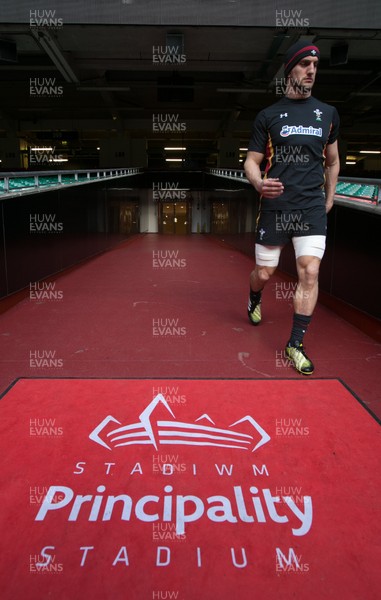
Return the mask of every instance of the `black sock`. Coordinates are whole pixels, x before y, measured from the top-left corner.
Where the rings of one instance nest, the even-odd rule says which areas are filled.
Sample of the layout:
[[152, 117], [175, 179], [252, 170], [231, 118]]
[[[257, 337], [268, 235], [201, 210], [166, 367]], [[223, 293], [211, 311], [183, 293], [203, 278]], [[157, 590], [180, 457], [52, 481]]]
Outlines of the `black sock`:
[[250, 288], [250, 300], [254, 305], [258, 304], [261, 300], [262, 289], [256, 292], [254, 291]]
[[289, 344], [297, 346], [303, 343], [303, 337], [307, 330], [310, 322], [313, 316], [308, 316], [294, 313], [293, 318], [293, 324], [290, 337]]

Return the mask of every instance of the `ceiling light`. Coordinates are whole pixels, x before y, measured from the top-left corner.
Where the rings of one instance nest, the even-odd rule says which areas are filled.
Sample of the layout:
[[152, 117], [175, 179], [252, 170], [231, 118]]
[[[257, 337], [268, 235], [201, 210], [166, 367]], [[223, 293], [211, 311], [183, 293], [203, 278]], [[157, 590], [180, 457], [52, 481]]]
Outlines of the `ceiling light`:
[[186, 147], [164, 147], [164, 150], [176, 150], [174, 151], [180, 150], [185, 151], [186, 149]]
[[184, 160], [181, 158], [165, 158], [166, 162], [181, 162]]
[[346, 165], [355, 165], [356, 163], [356, 161], [346, 161]]
[[248, 151], [248, 148], [246, 147], [240, 147], [239, 150], [242, 151]]
[[381, 151], [377, 150], [361, 150], [360, 153], [365, 154], [381, 154]]
[[51, 147], [31, 147], [33, 148], [29, 148], [33, 151], [44, 151], [48, 152], [49, 151], [53, 151], [53, 148]]

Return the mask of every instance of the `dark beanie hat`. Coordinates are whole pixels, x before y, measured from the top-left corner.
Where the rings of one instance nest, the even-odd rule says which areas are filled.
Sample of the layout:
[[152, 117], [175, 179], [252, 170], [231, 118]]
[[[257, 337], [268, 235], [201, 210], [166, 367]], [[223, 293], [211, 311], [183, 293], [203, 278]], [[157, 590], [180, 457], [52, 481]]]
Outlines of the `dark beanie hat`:
[[307, 56], [315, 56], [320, 58], [320, 53], [319, 48], [309, 42], [299, 40], [288, 49], [285, 56], [284, 63], [284, 74], [286, 78], [288, 74], [297, 63]]

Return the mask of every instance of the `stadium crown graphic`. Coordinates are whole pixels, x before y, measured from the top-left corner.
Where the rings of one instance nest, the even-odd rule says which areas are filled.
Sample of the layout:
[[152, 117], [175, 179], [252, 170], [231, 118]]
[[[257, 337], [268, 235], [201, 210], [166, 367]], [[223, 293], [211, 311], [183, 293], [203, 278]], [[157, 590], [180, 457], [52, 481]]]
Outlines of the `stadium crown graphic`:
[[[162, 394], [157, 394], [139, 416], [139, 421], [125, 425], [109, 414], [89, 435], [90, 440], [110, 450], [123, 446], [136, 445], [152, 445], [157, 451], [159, 446], [166, 445], [215, 446], [234, 449], [255, 451], [272, 439], [266, 432], [251, 416], [247, 415], [229, 425], [227, 429], [218, 428], [209, 415], [203, 414], [192, 423], [177, 421], [173, 412]], [[154, 420], [152, 416], [158, 405], [163, 405], [173, 418], [172, 420]], [[232, 429], [247, 422], [254, 430], [253, 435]], [[210, 425], [199, 424], [201, 421], [210, 423]]]

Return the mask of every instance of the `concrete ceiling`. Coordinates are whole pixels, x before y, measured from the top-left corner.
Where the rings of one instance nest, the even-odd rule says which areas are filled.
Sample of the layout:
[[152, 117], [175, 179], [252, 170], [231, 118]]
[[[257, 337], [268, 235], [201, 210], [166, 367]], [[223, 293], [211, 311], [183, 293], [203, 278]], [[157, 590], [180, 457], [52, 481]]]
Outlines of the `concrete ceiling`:
[[[186, 145], [189, 159], [199, 166], [216, 164], [219, 139], [226, 137], [238, 140], [241, 146], [247, 145], [253, 120], [258, 111], [281, 97], [283, 55], [288, 47], [302, 36], [315, 42], [321, 50], [321, 59], [314, 91], [316, 97], [337, 107], [341, 118], [341, 135], [349, 153], [365, 149], [381, 149], [381, 29], [360, 29], [294, 28], [206, 26], [108, 25], [67, 24], [63, 26], [35, 28], [29, 24], [9, 24], [0, 25], [0, 40], [15, 42], [17, 49], [17, 63], [0, 59], [0, 129], [4, 132], [11, 130], [31, 144], [51, 138], [65, 139], [67, 152], [76, 152], [76, 160], [87, 166], [97, 158], [97, 147], [107, 138], [124, 137], [145, 139], [151, 162], [163, 156], [164, 145], [172, 140]], [[153, 129], [153, 117], [173, 118], [184, 125], [180, 132]], [[332, 48], [347, 44], [348, 48], [346, 64], [332, 65]], [[183, 45], [174, 59], [166, 50], [173, 34], [182, 35]]]

